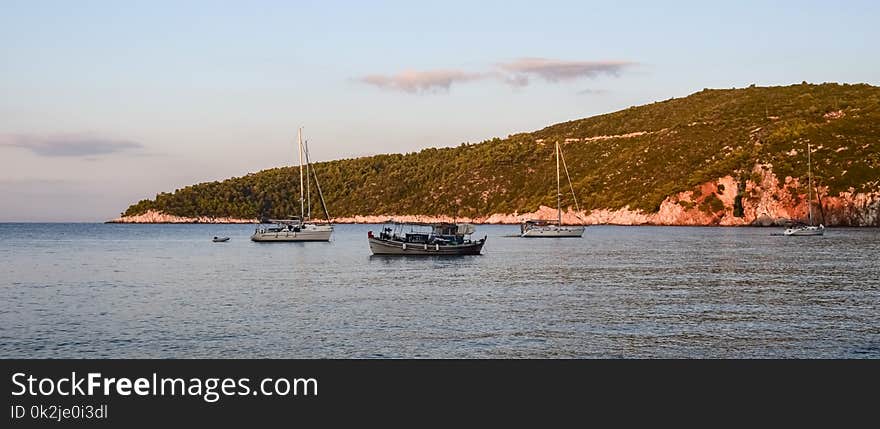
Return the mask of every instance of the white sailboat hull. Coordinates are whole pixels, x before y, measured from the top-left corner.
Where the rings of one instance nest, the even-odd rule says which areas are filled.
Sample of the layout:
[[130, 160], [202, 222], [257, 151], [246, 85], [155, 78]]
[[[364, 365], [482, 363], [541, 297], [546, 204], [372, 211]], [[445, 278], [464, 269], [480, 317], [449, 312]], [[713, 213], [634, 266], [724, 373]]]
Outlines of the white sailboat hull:
[[824, 235], [824, 231], [825, 229], [823, 225], [817, 226], [806, 226], [789, 228], [784, 231], [784, 236], [819, 236]]
[[328, 225], [307, 225], [299, 231], [290, 230], [282, 231], [257, 231], [251, 236], [251, 240], [257, 242], [297, 242], [320, 241], [330, 241], [333, 229], [333, 227]]
[[551, 238], [580, 237], [584, 234], [585, 226], [567, 226], [547, 225], [545, 226], [537, 226], [529, 228], [522, 232], [521, 237], [527, 237], [531, 238], [540, 237]]

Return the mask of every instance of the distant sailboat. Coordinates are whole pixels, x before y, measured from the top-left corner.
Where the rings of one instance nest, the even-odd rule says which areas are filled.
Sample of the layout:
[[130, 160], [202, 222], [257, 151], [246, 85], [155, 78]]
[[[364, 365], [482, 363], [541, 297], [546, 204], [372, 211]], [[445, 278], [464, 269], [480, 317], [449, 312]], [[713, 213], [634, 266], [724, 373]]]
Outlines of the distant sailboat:
[[[302, 130], [301, 127], [298, 132], [299, 165], [300, 169], [300, 217], [291, 219], [271, 219], [277, 226], [266, 228], [258, 228], [251, 237], [251, 241], [262, 242], [292, 242], [315, 241], [329, 241], [333, 231], [333, 227], [330, 223], [330, 218], [316, 174], [310, 164], [307, 144], [302, 142]], [[311, 221], [310, 177], [309, 172], [313, 175], [320, 198], [326, 216], [327, 224], [317, 224]], [[303, 158], [304, 154], [306, 171], [304, 179]], [[306, 201], [308, 201], [308, 211], [306, 211]]]
[[[557, 220], [555, 224], [551, 222], [543, 220], [527, 220], [521, 224], [521, 237], [546, 237], [550, 238], [573, 237], [582, 237], [585, 229], [584, 225], [568, 226], [562, 224], [561, 196], [560, 187], [560, 162], [561, 150], [558, 141], [555, 143], [557, 190]], [[577, 212], [579, 208], [564, 158], [562, 155], [562, 161], [575, 204]]]
[[814, 223], [812, 212], [812, 198], [811, 194], [812, 188], [811, 161], [811, 147], [808, 141], [807, 145], [808, 149], [808, 203], [808, 211], [809, 225], [798, 225], [787, 228], [784, 232], [784, 236], [820, 236], [824, 234], [825, 227], [820, 223], [817, 227]]

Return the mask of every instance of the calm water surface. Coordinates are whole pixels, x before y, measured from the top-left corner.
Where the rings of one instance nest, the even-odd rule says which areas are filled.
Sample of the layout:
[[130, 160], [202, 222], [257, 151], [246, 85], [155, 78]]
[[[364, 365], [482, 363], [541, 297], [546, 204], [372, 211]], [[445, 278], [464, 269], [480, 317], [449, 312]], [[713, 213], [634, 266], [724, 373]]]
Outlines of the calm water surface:
[[[251, 225], [0, 224], [0, 357], [96, 358], [100, 357], [343, 358], [404, 357], [461, 358], [567, 358], [622, 357], [702, 358], [733, 357], [880, 358], [880, 229], [829, 229], [824, 237], [771, 237], [775, 229], [690, 227], [588, 227], [583, 239], [521, 239], [506, 236], [518, 232], [517, 226], [477, 226], [477, 235], [489, 237], [482, 256], [410, 258], [370, 257], [365, 233], [376, 225], [338, 225], [331, 243], [250, 243]], [[231, 236], [230, 243], [212, 243], [212, 236]]]

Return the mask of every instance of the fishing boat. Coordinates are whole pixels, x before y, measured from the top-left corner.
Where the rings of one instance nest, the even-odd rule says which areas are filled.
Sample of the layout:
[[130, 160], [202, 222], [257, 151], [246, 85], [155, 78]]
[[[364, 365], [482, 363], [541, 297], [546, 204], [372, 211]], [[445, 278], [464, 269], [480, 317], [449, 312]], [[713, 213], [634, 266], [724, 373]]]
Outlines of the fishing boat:
[[823, 224], [814, 225], [812, 210], [812, 185], [811, 162], [811, 146], [809, 142], [807, 143], [808, 167], [808, 198], [807, 202], [808, 210], [808, 224], [803, 223], [791, 226], [786, 229], [783, 234], [786, 236], [819, 236], [824, 235], [825, 228]]
[[560, 156], [577, 211], [580, 211], [568, 171], [558, 141], [555, 143], [557, 191], [557, 216], [556, 223], [545, 220], [527, 220], [521, 224], [521, 237], [533, 238], [536, 237], [557, 238], [570, 237], [582, 237], [585, 229], [584, 225], [562, 225], [562, 219], [560, 181]]
[[[303, 144], [302, 135], [302, 127], [298, 131], [298, 143], [300, 182], [300, 216], [287, 219], [271, 219], [267, 221], [276, 224], [271, 227], [258, 227], [250, 238], [253, 242], [289, 242], [330, 241], [333, 230], [330, 217], [316, 173], [310, 162], [307, 142]], [[317, 223], [311, 220], [311, 208], [310, 183], [313, 178], [326, 219], [326, 223]], [[303, 162], [305, 156], [305, 171]]]
[[368, 239], [371, 251], [375, 255], [478, 255], [486, 241], [487, 236], [477, 240], [470, 238], [475, 231], [473, 224], [461, 223], [406, 223], [390, 222], [384, 225], [378, 236], [374, 235], [373, 231], [368, 231]]

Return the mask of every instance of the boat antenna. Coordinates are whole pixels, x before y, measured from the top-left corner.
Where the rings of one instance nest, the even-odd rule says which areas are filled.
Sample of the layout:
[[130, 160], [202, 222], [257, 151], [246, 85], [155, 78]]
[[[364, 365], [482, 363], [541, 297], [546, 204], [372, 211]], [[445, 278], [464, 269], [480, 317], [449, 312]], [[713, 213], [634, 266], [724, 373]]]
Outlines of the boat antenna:
[[[325, 214], [328, 224], [331, 220], [320, 185], [317, 174], [314, 168], [310, 167], [309, 169], [311, 172], [316, 183], [316, 189], [317, 189], [321, 204]], [[308, 150], [307, 141], [304, 148], [305, 152], [306, 160], [307, 164], [310, 165], [309, 150]]]
[[555, 142], [556, 156], [556, 167], [557, 189], [557, 194], [556, 192], [557, 200], [557, 225], [561, 225], [561, 204], [560, 181], [559, 156], [559, 142], [557, 141]]
[[811, 192], [812, 188], [811, 165], [811, 146], [809, 141], [807, 142], [808, 148], [808, 205], [809, 221], [811, 226], [813, 225], [812, 208]]
[[301, 209], [300, 213], [301, 217], [300, 221], [304, 221], [305, 212], [304, 203], [304, 194], [303, 161], [303, 154], [302, 131], [302, 127], [299, 127], [298, 132], [298, 141], [299, 159], [300, 181], [300, 197]]
[[[564, 157], [564, 152], [563, 154], [560, 149], [559, 153], [561, 158], [563, 167], [567, 178], [574, 202], [576, 207], [576, 212], [580, 212], [579, 206], [573, 186], [570, 177]], [[578, 218], [580, 218], [578, 213]]]

